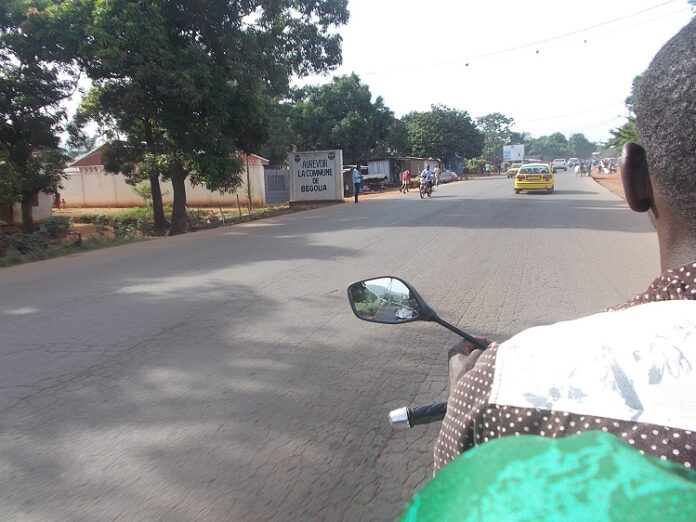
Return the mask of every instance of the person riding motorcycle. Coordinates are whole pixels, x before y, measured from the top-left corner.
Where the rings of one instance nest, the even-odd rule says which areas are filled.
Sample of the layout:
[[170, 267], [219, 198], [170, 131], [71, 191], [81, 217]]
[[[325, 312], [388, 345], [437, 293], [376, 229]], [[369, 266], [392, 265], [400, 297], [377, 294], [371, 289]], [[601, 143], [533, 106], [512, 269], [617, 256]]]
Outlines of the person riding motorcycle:
[[420, 175], [421, 185], [425, 184], [426, 190], [431, 190], [434, 183], [434, 173], [430, 169], [430, 165], [428, 164], [425, 169], [424, 168]]
[[684, 58], [696, 56], [696, 19], [691, 21], [659, 51], [645, 72], [636, 104], [636, 126], [640, 144], [626, 143], [622, 156], [622, 179], [626, 200], [632, 211], [648, 213], [657, 231], [663, 272], [646, 291], [614, 309], [592, 316], [527, 330], [500, 344], [490, 342], [485, 352], [464, 341], [450, 351], [450, 392], [447, 411], [434, 451], [434, 468], [436, 473], [467, 450], [501, 437], [532, 435], [555, 438], [596, 430], [612, 434], [642, 453], [689, 468], [696, 467], [696, 179], [692, 167], [696, 159], [696, 61]]

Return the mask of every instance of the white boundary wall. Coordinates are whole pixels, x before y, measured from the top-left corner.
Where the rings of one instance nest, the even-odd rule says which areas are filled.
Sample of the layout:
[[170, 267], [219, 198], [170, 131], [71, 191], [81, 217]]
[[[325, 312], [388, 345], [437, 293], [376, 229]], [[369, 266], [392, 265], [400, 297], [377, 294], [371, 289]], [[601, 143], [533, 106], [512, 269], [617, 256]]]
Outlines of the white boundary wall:
[[[38, 196], [38, 206], [32, 206], [32, 218], [35, 223], [39, 222], [51, 216], [54, 200], [54, 195], [40, 192]], [[15, 224], [22, 224], [21, 207], [21, 203], [14, 203], [12, 210], [12, 222]]]
[[[101, 164], [96, 166], [74, 167], [66, 169], [67, 179], [62, 181], [63, 188], [59, 190], [61, 198], [65, 199], [67, 207], [124, 207], [143, 206], [143, 201], [126, 182], [124, 176], [107, 173]], [[203, 186], [192, 186], [187, 177], [186, 183], [187, 206], [196, 207], [237, 206], [237, 194], [241, 203], [244, 207], [248, 203], [246, 167], [241, 175], [243, 183], [235, 193], [225, 194], [210, 191]], [[265, 206], [265, 196], [264, 168], [259, 160], [251, 158], [249, 162], [249, 177], [251, 182], [252, 202], [253, 206]], [[164, 204], [173, 204], [173, 189], [170, 181], [160, 181]]]

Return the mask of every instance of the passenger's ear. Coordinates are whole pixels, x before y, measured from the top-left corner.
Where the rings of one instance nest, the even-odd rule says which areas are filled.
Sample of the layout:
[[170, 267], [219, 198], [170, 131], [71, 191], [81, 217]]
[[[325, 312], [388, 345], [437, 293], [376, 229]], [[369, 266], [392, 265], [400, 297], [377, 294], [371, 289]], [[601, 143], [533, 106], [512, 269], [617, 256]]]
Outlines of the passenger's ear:
[[627, 203], [632, 210], [638, 212], [646, 212], [653, 207], [653, 190], [649, 175], [649, 171], [646, 152], [643, 147], [635, 143], [629, 142], [624, 145], [621, 160], [621, 174], [624, 191]]

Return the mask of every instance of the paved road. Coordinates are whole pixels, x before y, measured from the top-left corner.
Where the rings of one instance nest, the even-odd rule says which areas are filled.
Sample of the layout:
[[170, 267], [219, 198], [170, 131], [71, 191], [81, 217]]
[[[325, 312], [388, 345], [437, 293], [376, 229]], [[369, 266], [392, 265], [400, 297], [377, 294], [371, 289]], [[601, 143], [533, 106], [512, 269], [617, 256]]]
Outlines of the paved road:
[[414, 191], [231, 227], [0, 270], [0, 520], [384, 520], [393, 518], [414, 488], [428, 476], [437, 425], [394, 434], [384, 422], [391, 407], [443, 399], [446, 379], [445, 354], [454, 336], [431, 324], [375, 325], [355, 320], [346, 303], [345, 288], [352, 280], [393, 273], [409, 279], [444, 317], [472, 333], [504, 338], [524, 328], [598, 311], [644, 289], [658, 271], [656, 238], [645, 216], [633, 215], [620, 200], [588, 179], [560, 173], [555, 194], [514, 194], [509, 179], [462, 182], [439, 187], [431, 199], [421, 200]]

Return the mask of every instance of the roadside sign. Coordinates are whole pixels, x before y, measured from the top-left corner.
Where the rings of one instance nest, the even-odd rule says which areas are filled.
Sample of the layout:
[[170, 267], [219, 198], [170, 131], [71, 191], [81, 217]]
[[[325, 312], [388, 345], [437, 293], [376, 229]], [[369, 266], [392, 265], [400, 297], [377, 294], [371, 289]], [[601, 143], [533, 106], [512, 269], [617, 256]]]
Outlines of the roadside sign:
[[327, 150], [325, 151], [316, 151], [294, 152], [289, 154], [288, 161], [290, 168], [290, 202], [323, 201], [343, 201], [342, 174], [342, 150]]
[[509, 162], [522, 162], [524, 157], [525, 145], [521, 144], [522, 145], [505, 145], [503, 148], [503, 160]]

